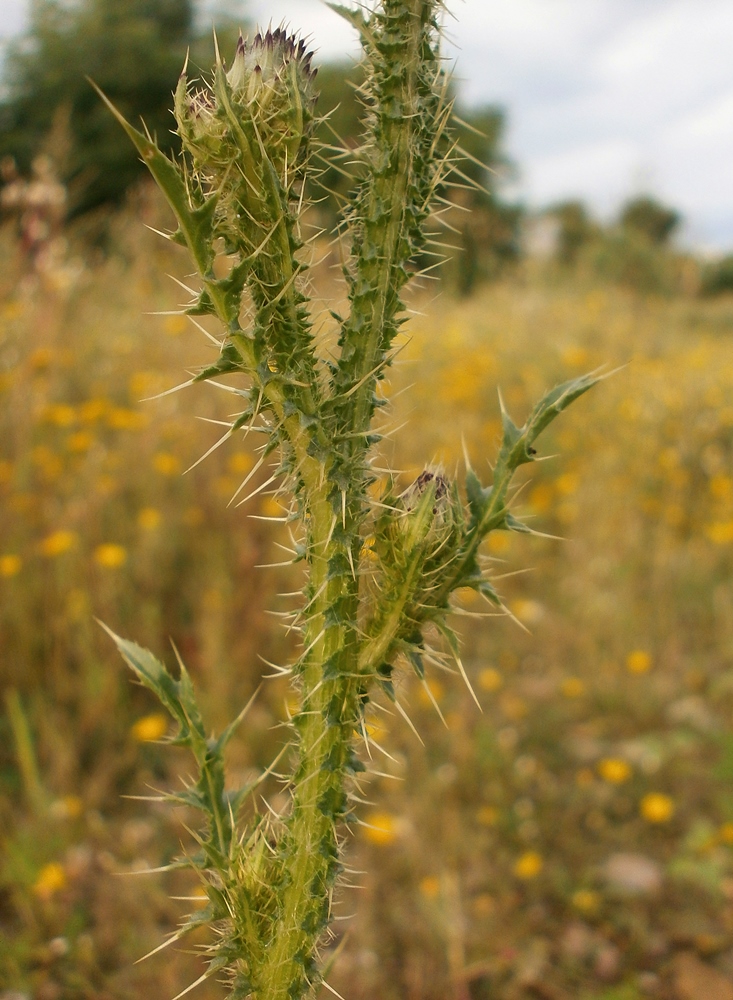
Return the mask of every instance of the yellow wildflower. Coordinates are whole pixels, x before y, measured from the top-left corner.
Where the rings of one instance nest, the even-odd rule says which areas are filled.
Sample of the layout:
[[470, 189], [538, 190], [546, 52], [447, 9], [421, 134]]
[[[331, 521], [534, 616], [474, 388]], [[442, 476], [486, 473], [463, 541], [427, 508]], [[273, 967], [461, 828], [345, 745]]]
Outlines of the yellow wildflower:
[[59, 530], [45, 537], [40, 544], [41, 553], [48, 558], [54, 558], [68, 551], [76, 545], [77, 541], [77, 534], [68, 530]]
[[720, 839], [725, 843], [733, 845], [733, 822], [728, 821], [722, 825], [719, 832]]
[[573, 907], [582, 913], [587, 915], [591, 915], [597, 912], [601, 901], [598, 893], [587, 889], [579, 889], [573, 895], [571, 900]]
[[252, 469], [254, 462], [252, 455], [250, 453], [242, 451], [237, 451], [230, 456], [227, 463], [229, 471], [233, 474], [238, 475], [245, 475]]
[[571, 676], [563, 679], [560, 685], [560, 690], [564, 697], [571, 699], [580, 697], [585, 694], [586, 688], [585, 682], [581, 679], [575, 676]]
[[165, 452], [159, 452], [154, 456], [153, 463], [155, 470], [162, 475], [167, 476], [172, 476], [177, 474], [180, 470], [181, 465], [179, 460], [175, 455]]
[[112, 569], [121, 567], [127, 560], [127, 551], [123, 546], [113, 543], [105, 543], [96, 547], [94, 554], [95, 561], [102, 567]]
[[86, 451], [91, 447], [94, 442], [93, 436], [87, 431], [79, 431], [72, 434], [67, 438], [66, 445], [69, 451], [78, 453]]
[[648, 823], [664, 823], [671, 819], [675, 811], [675, 805], [673, 799], [664, 793], [654, 793], [649, 793], [643, 797], [640, 803], [640, 814]]
[[529, 880], [533, 879], [539, 875], [543, 869], [544, 863], [540, 854], [535, 851], [527, 851], [518, 858], [514, 866], [514, 873], [516, 877], [522, 880]]
[[621, 784], [627, 782], [631, 776], [632, 771], [630, 766], [627, 761], [619, 758], [605, 758], [598, 763], [598, 771], [602, 779], [607, 782], [613, 784]]
[[130, 730], [131, 736], [138, 742], [154, 742], [162, 738], [168, 730], [168, 717], [161, 713], [153, 713], [142, 717], [135, 722]]
[[643, 650], [634, 650], [628, 654], [626, 661], [627, 670], [631, 673], [638, 674], [643, 674], [648, 672], [652, 666], [652, 659], [649, 653]]
[[432, 900], [437, 898], [440, 892], [440, 879], [436, 876], [427, 876], [421, 880], [419, 888], [422, 894], [428, 899]]
[[66, 874], [65, 870], [61, 864], [57, 862], [52, 862], [43, 866], [33, 886], [33, 891], [35, 895], [42, 899], [47, 900], [65, 887], [67, 882]]
[[159, 526], [161, 519], [160, 511], [155, 508], [147, 507], [140, 510], [137, 520], [139, 527], [146, 531], [150, 531], [154, 530]]
[[186, 330], [187, 325], [185, 316], [181, 315], [168, 315], [164, 321], [165, 332], [172, 336], [178, 336]]
[[480, 688], [488, 692], [492, 692], [501, 688], [504, 682], [501, 673], [494, 668], [490, 667], [482, 670], [478, 676], [478, 683]]
[[499, 817], [499, 811], [496, 807], [490, 806], [483, 806], [476, 812], [476, 818], [479, 824], [490, 827], [496, 825]]
[[6, 554], [0, 557], [0, 576], [5, 577], [11, 577], [17, 575], [20, 571], [22, 567], [22, 561], [20, 557], [14, 554]]
[[365, 824], [363, 830], [363, 834], [366, 839], [372, 843], [381, 846], [386, 846], [394, 842], [397, 836], [397, 823], [394, 817], [390, 814], [382, 812], [369, 814], [365, 819]]
[[420, 703], [425, 707], [432, 706], [431, 694], [436, 703], [440, 703], [444, 695], [444, 685], [438, 680], [434, 679], [430, 679], [425, 681], [425, 687], [421, 687], [418, 696]]
[[705, 526], [705, 533], [711, 542], [717, 545], [725, 545], [733, 542], [733, 521], [729, 520], [724, 522], [714, 522]]

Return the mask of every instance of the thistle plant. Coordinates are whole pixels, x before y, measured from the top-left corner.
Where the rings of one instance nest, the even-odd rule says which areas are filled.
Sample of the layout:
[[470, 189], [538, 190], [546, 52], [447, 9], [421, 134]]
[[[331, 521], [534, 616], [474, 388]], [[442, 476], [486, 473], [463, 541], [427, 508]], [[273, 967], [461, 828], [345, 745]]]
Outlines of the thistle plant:
[[385, 400], [379, 386], [394, 356], [395, 340], [406, 315], [401, 294], [411, 276], [411, 262], [424, 251], [456, 154], [449, 135], [451, 103], [439, 49], [441, 0], [380, 0], [371, 8], [335, 8], [360, 34], [365, 68], [363, 147], [351, 157], [359, 161], [358, 178], [343, 217], [348, 314], [338, 317], [338, 345], [327, 352], [315, 340], [305, 282], [307, 255], [301, 231], [307, 176], [314, 170], [315, 74], [303, 43], [281, 29], [240, 41], [229, 70], [219, 56], [210, 80], [191, 85], [184, 70], [175, 94], [175, 116], [183, 150], [179, 160], [165, 157], [153, 139], [117, 116], [166, 197], [179, 226], [169, 237], [189, 250], [200, 280], [186, 313], [214, 317], [222, 328], [218, 360], [191, 379], [196, 382], [235, 376], [233, 390], [242, 407], [223, 437], [254, 429], [264, 436], [258, 466], [271, 459], [276, 469], [265, 485], [276, 484], [306, 577], [297, 618], [301, 647], [295, 662], [279, 671], [290, 676], [298, 701], [287, 746], [289, 806], [280, 814], [258, 808], [254, 787], [227, 788], [223, 754], [245, 712], [215, 739], [206, 730], [186, 668], [180, 662], [178, 680], [149, 652], [114, 635], [122, 655], [142, 683], [154, 691], [179, 727], [173, 742], [190, 748], [198, 769], [197, 781], [165, 798], [200, 810], [203, 818], [195, 852], [182, 859], [202, 880], [208, 902], [179, 928], [172, 940], [205, 923], [211, 927], [207, 972], [225, 979], [234, 998], [295, 1000], [313, 993], [324, 979], [318, 952], [326, 938], [348, 829], [357, 819], [367, 704], [376, 695], [400, 705], [393, 675], [405, 667], [422, 677], [434, 656], [451, 655], [465, 677], [450, 619], [452, 594], [471, 587], [499, 609], [502, 605], [480, 553], [491, 531], [529, 531], [509, 510], [511, 478], [519, 467], [535, 460], [537, 438], [553, 419], [597, 380], [592, 374], [556, 387], [541, 400], [521, 427], [503, 411], [503, 440], [489, 483], [468, 467], [462, 485], [438, 471], [424, 471], [408, 489], [377, 476], [375, 416]]

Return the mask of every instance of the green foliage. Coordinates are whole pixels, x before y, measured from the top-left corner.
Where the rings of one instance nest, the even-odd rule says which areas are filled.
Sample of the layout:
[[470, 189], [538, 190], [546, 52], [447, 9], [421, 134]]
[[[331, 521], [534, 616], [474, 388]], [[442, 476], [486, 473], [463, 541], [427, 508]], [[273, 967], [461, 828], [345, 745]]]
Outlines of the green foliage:
[[27, 35], [10, 46], [4, 70], [6, 95], [0, 106], [0, 155], [14, 155], [24, 171], [48, 139], [60, 108], [68, 118], [67, 150], [47, 149], [63, 161], [59, 164], [64, 181], [72, 186], [72, 213], [80, 213], [104, 203], [119, 202], [130, 186], [144, 171], [135, 152], [100, 105], [85, 77], [92, 77], [115, 102], [128, 119], [136, 122], [141, 116], [163, 150], [170, 151], [176, 143], [171, 133], [170, 98], [188, 48], [192, 47], [192, 60], [209, 59], [210, 41], [197, 38], [194, 21], [195, 0], [77, 0], [72, 4], [57, 0], [39, 0], [31, 6], [31, 23]]
[[714, 296], [733, 292], [733, 255], [727, 255], [719, 260], [707, 264], [702, 270], [701, 285], [701, 294], [708, 296]]
[[220, 360], [197, 376], [237, 375], [242, 408], [224, 437], [245, 426], [264, 434], [263, 457], [277, 452], [279, 488], [295, 538], [295, 559], [305, 561], [307, 580], [297, 621], [303, 647], [295, 664], [279, 671], [292, 677], [300, 702], [290, 727], [294, 761], [289, 781], [290, 806], [266, 824], [255, 814], [238, 824], [239, 796], [225, 793], [222, 751], [233, 727], [217, 740], [208, 740], [185, 668], [177, 682], [150, 653], [114, 637], [128, 663], [179, 723], [178, 741], [192, 749], [200, 777], [183, 795], [206, 816], [201, 858], [192, 862], [204, 878], [211, 907], [181, 929], [209, 921], [216, 926], [208, 974], [226, 972], [233, 996], [293, 1000], [312, 993], [321, 981], [317, 949], [331, 917], [332, 892], [340, 871], [342, 825], [351, 820], [362, 764], [356, 753], [356, 735], [365, 731], [365, 706], [380, 686], [399, 706], [391, 675], [405, 659], [422, 675], [424, 656], [438, 636], [463, 673], [456, 636], [450, 624], [451, 598], [456, 589], [471, 587], [501, 608], [479, 551], [492, 530], [529, 531], [509, 510], [509, 487], [517, 469], [535, 459], [537, 438], [556, 416], [599, 380], [592, 374], [563, 384], [544, 397], [521, 428], [503, 413], [503, 441], [491, 484], [484, 486], [469, 469], [464, 492], [440, 473], [425, 472], [402, 494], [391, 480], [374, 504], [369, 489], [375, 486], [373, 417], [382, 403], [379, 384], [394, 357], [395, 341], [406, 316], [401, 295], [411, 276], [411, 263], [428, 248], [431, 215], [451, 182], [474, 182], [448, 134], [453, 102], [440, 64], [439, 0], [385, 0], [369, 13], [336, 7], [362, 36], [364, 133], [343, 221], [350, 247], [344, 268], [349, 314], [339, 318], [338, 350], [321, 355], [313, 338], [302, 273], [306, 268], [300, 231], [312, 147], [314, 80], [305, 46], [279, 29], [239, 43], [229, 72], [218, 57], [211, 81], [192, 86], [184, 73], [176, 91], [175, 112], [184, 158], [173, 159], [136, 128], [106, 99], [168, 200], [180, 227], [170, 237], [189, 248], [201, 282], [186, 312], [214, 316], [221, 324]]
[[573, 266], [577, 263], [580, 252], [597, 233], [597, 227], [593, 222], [584, 203], [578, 200], [571, 200], [556, 204], [549, 209], [547, 214], [556, 221], [558, 228], [555, 254], [559, 263], [565, 266]]
[[619, 223], [622, 228], [647, 240], [652, 244], [658, 246], [666, 245], [681, 222], [681, 216], [677, 211], [664, 205], [654, 198], [647, 196], [640, 196], [627, 201], [622, 207], [619, 217]]

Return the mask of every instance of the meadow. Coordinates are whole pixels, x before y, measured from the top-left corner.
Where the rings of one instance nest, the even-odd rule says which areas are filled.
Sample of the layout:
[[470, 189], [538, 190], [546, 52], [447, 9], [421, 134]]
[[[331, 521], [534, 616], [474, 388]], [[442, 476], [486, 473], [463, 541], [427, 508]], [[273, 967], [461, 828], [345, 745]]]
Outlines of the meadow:
[[[387, 704], [374, 707], [370, 736], [383, 750], [350, 851], [355, 886], [340, 890], [331, 982], [347, 1000], [510, 1000], [538, 997], [548, 1000], [703, 1000], [733, 997], [733, 360], [733, 297], [654, 296], [529, 265], [459, 301], [437, 283], [415, 292], [391, 382], [384, 448], [410, 484], [426, 454], [452, 474], [469, 458], [480, 472], [495, 458], [500, 428], [497, 388], [517, 421], [548, 386], [601, 365], [621, 368], [565, 414], [543, 442], [547, 458], [525, 478], [516, 509], [542, 537], [500, 533], [490, 540], [496, 580], [512, 616], [479, 617], [487, 608], [469, 591], [459, 620], [467, 668], [484, 710], [479, 712], [459, 676], [434, 673], [427, 692], [405, 675], [401, 682], [420, 741]], [[166, 272], [185, 280], [185, 256], [141, 227], [160, 226], [158, 203], [143, 193], [131, 210], [112, 223], [111, 253], [29, 279], [10, 229], [0, 239], [0, 666], [4, 699], [0, 731], [0, 987], [40, 1000], [174, 996], [197, 975], [196, 941], [133, 965], [174, 927], [195, 887], [188, 873], [130, 874], [157, 868], [179, 852], [188, 815], [136, 798], [179, 782], [188, 762], [157, 743], [169, 725], [147, 693], [132, 684], [96, 618], [173, 662], [171, 639], [188, 664], [211, 722], [219, 727], [253, 694], [268, 666], [292, 655], [292, 638], [268, 610], [287, 610], [300, 580], [297, 567], [257, 568], [281, 561], [288, 535], [277, 500], [264, 492], [238, 508], [237, 488], [255, 465], [254, 441], [234, 438], [196, 465], [222, 434], [216, 423], [235, 409], [228, 392], [201, 385], [145, 402], [186, 380], [186, 372], [212, 360], [212, 347], [187, 319], [174, 314], [181, 294]], [[284, 681], [267, 679], [229, 756], [234, 779], [268, 766], [291, 708]], [[331, 306], [343, 293], [327, 247], [312, 276], [325, 308], [317, 323], [328, 338]], [[219, 997], [216, 985], [205, 984], [198, 997]]]

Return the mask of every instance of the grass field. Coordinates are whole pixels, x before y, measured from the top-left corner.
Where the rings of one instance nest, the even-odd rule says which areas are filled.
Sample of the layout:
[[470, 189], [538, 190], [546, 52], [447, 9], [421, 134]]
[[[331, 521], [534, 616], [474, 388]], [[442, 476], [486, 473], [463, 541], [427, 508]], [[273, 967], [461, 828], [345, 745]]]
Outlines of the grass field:
[[[600, 365], [625, 366], [562, 416], [545, 443], [546, 454], [516, 498], [516, 511], [549, 537], [492, 536], [498, 586], [515, 618], [473, 618], [485, 608], [466, 596], [461, 620], [466, 665], [484, 708], [480, 714], [458, 676], [433, 673], [429, 697], [405, 676], [404, 685], [423, 747], [400, 718], [376, 708], [371, 735], [386, 749], [350, 850], [360, 887], [341, 890], [332, 983], [349, 1000], [508, 1000], [533, 996], [553, 1000], [704, 1000], [733, 991], [733, 299], [649, 298], [605, 285], [587, 286], [526, 271], [463, 300], [418, 294], [389, 390], [393, 399], [384, 451], [410, 482], [429, 462], [460, 471], [464, 448], [477, 470], [494, 458], [500, 425], [497, 388], [518, 420], [549, 385]], [[195, 945], [132, 965], [174, 926], [194, 886], [179, 874], [124, 875], [163, 864], [179, 851], [186, 816], [130, 797], [175, 784], [187, 761], [155, 743], [167, 727], [148, 694], [133, 686], [95, 618], [165, 656], [172, 638], [195, 678], [213, 726], [226, 722], [253, 692], [268, 661], [281, 662], [291, 654], [290, 638], [266, 612], [290, 606], [275, 595], [299, 585], [294, 570], [255, 568], [278, 560], [285, 526], [253, 518], [281, 513], [272, 496], [226, 506], [255, 462], [251, 441], [231, 441], [182, 476], [222, 433], [212, 423], [234, 409], [229, 394], [204, 386], [140, 403], [186, 379], [185, 371], [210, 360], [212, 348], [187, 320], [168, 314], [179, 298], [165, 272], [184, 277], [185, 262], [132, 220], [118, 222], [113, 257], [17, 292], [23, 264], [7, 231], [0, 247], [0, 674], [5, 695], [0, 732], [0, 985], [38, 999], [172, 997], [197, 976]], [[230, 757], [236, 776], [264, 768], [277, 750], [289, 704], [286, 687], [268, 680]], [[324, 264], [314, 278], [325, 297], [340, 293]], [[199, 997], [220, 995], [208, 984]]]

